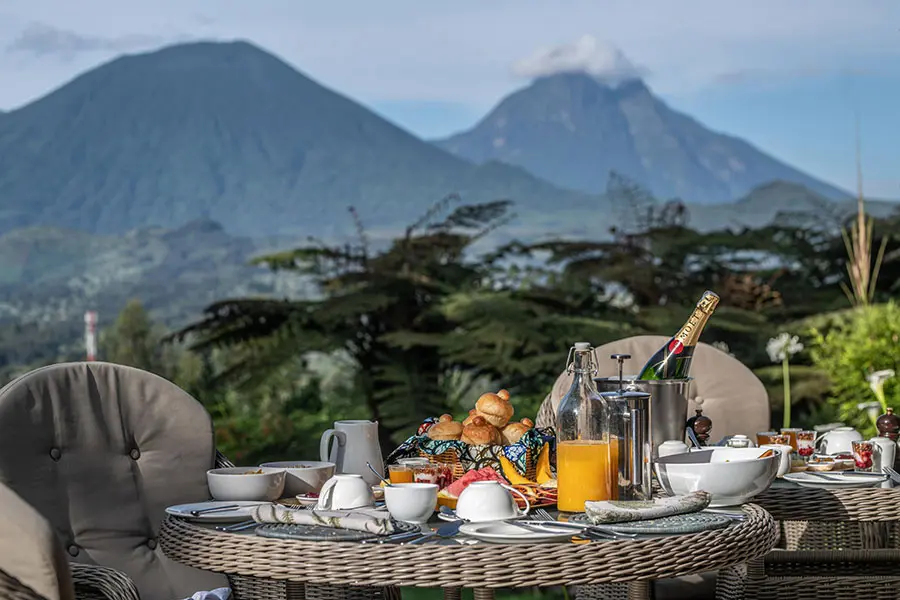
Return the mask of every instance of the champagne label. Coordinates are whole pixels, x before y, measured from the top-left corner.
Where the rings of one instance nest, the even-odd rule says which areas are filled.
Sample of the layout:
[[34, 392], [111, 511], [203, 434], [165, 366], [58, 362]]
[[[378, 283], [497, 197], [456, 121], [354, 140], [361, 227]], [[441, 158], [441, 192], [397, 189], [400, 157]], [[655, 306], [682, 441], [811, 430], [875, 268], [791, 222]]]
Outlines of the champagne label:
[[678, 333], [669, 345], [669, 351], [679, 355], [685, 346], [695, 346], [701, 332], [709, 318], [715, 309], [719, 301], [719, 296], [711, 292], [705, 292], [691, 315]]

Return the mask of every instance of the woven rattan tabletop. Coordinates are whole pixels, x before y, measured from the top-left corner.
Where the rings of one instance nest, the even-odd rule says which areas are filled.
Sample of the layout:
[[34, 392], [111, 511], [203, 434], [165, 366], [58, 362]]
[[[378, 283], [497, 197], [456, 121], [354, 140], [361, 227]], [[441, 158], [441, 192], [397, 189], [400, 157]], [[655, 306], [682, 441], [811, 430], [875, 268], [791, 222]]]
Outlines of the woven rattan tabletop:
[[161, 547], [169, 558], [190, 566], [222, 573], [327, 585], [497, 588], [570, 585], [654, 580], [720, 569], [765, 555], [778, 542], [775, 521], [766, 511], [754, 504], [742, 506], [746, 518], [723, 529], [692, 534], [643, 539], [575, 544], [514, 544], [435, 545], [362, 544], [349, 542], [312, 542], [272, 539], [244, 533], [227, 533], [171, 517], [164, 522], [160, 537]]
[[877, 487], [850, 489], [818, 489], [806, 488], [777, 481], [771, 487], [755, 498], [753, 502], [768, 510], [777, 521], [900, 521], [900, 487], [886, 488]]

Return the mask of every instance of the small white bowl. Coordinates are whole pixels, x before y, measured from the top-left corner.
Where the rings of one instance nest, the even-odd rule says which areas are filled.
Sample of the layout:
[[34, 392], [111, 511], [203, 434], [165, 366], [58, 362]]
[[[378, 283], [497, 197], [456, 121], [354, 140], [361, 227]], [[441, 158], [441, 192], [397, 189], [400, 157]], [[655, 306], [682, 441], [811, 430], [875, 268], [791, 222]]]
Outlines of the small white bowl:
[[392, 518], [401, 521], [417, 524], [422, 524], [428, 521], [434, 512], [437, 504], [438, 485], [427, 483], [402, 483], [384, 487], [384, 494], [386, 506]]
[[207, 480], [210, 493], [215, 500], [226, 501], [273, 501], [281, 498], [284, 489], [285, 479], [285, 469], [258, 467], [231, 467], [207, 470]]
[[299, 460], [301, 461], [284, 461], [264, 463], [260, 467], [265, 468], [283, 469], [286, 473], [284, 489], [284, 495], [293, 497], [299, 495], [318, 494], [324, 483], [334, 475], [335, 463], [329, 462]]
[[711, 494], [711, 507], [733, 506], [746, 502], [769, 487], [779, 471], [780, 455], [775, 453], [767, 458], [758, 458], [764, 451], [757, 448], [737, 448], [717, 447], [659, 458], [655, 466], [659, 482], [670, 495], [683, 495], [702, 490]]

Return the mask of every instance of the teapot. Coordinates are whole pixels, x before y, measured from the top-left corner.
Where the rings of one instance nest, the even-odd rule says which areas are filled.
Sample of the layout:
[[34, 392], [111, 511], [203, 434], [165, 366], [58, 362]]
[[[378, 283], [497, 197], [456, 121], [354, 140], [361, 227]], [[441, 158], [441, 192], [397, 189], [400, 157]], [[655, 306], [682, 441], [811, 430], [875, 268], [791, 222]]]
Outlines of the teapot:
[[845, 427], [836, 428], [823, 434], [817, 441], [820, 453], [832, 455], [842, 453], [852, 453], [852, 448], [851, 443], [854, 441], [859, 441], [863, 440], [863, 436], [857, 431], [851, 427]]

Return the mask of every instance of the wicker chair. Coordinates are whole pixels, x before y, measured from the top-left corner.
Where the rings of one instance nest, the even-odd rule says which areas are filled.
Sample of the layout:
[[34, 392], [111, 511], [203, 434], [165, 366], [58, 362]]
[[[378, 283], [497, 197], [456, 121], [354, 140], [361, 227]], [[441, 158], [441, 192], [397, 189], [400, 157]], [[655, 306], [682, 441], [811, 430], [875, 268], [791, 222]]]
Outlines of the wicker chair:
[[900, 490], [875, 488], [843, 490], [823, 490], [774, 487], [753, 500], [773, 515], [780, 527], [780, 549], [746, 565], [722, 571], [719, 576], [717, 594], [719, 598], [739, 600], [785, 600], [827, 598], [837, 600], [867, 598], [900, 598]]
[[167, 506], [209, 498], [205, 472], [215, 465], [231, 465], [215, 450], [213, 424], [204, 407], [171, 382], [138, 369], [104, 363], [70, 363], [50, 366], [23, 375], [0, 390], [0, 480], [51, 523], [71, 563], [72, 578], [77, 597], [131, 600], [140, 596], [147, 600], [170, 600], [227, 585], [225, 577], [183, 566], [168, 559], [158, 548], [156, 538]]

